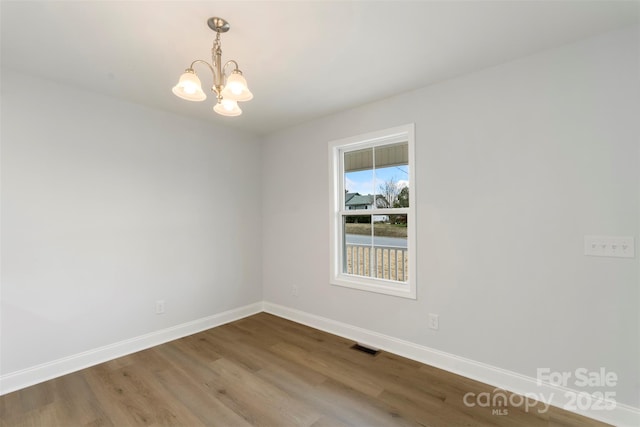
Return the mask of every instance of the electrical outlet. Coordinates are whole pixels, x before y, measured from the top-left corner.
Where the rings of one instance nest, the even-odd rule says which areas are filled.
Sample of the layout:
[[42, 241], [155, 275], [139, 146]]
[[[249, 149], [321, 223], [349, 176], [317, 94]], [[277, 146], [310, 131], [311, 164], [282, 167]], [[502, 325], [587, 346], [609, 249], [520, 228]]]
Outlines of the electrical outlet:
[[439, 329], [439, 315], [430, 313], [428, 319], [428, 326], [430, 329], [437, 330]]
[[291, 291], [293, 296], [297, 297], [299, 294], [298, 286], [296, 285], [292, 285], [292, 291]]
[[164, 314], [165, 312], [165, 301], [163, 300], [158, 300], [156, 301], [155, 312], [157, 314]]

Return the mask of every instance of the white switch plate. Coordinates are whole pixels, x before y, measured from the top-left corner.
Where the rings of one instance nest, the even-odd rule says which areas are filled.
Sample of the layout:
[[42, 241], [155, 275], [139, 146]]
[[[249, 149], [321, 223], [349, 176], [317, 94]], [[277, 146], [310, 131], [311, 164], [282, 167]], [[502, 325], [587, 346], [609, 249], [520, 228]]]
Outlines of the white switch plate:
[[155, 312], [157, 314], [164, 314], [165, 312], [165, 301], [163, 300], [158, 300], [156, 301]]
[[439, 328], [439, 316], [436, 314], [429, 313], [428, 318], [428, 327], [431, 329], [438, 330]]
[[590, 256], [612, 257], [629, 258], [635, 258], [635, 242], [633, 237], [627, 236], [595, 236], [584, 236], [584, 254]]

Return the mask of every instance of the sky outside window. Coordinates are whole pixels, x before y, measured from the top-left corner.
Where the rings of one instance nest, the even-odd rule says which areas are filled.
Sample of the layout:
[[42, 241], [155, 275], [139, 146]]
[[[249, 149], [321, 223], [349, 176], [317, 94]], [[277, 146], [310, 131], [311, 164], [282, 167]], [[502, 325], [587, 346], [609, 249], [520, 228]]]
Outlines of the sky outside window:
[[389, 180], [393, 178], [400, 187], [409, 186], [409, 175], [408, 177], [409, 168], [407, 164], [400, 166], [386, 167], [375, 170], [375, 186], [373, 182], [373, 170], [371, 169], [353, 172], [349, 172], [345, 173], [345, 189], [350, 193], [358, 192], [362, 195], [374, 194], [374, 190], [379, 193], [379, 187]]

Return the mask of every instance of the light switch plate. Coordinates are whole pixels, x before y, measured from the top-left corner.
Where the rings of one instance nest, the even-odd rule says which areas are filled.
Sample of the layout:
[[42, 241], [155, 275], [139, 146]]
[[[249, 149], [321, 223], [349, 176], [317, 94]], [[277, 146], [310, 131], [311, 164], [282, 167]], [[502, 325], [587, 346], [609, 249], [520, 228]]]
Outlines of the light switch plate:
[[600, 236], [590, 235], [588, 236], [584, 236], [584, 254], [588, 256], [614, 257], [627, 258], [635, 258], [635, 241], [633, 237], [629, 236]]

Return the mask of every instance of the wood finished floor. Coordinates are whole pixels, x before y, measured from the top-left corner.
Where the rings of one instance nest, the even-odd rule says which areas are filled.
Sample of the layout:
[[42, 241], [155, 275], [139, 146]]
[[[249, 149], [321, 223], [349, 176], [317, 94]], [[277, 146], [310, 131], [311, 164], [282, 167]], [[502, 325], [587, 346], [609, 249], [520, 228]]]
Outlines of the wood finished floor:
[[187, 426], [446, 426], [600, 426], [604, 424], [555, 408], [541, 414], [534, 409], [507, 407], [508, 415], [492, 415], [491, 408], [464, 406], [463, 397], [467, 392], [493, 392], [493, 387], [385, 352], [373, 356], [350, 349], [353, 342], [261, 312], [250, 317], [80, 371], [0, 397], [0, 426], [116, 426], [166, 425]]

